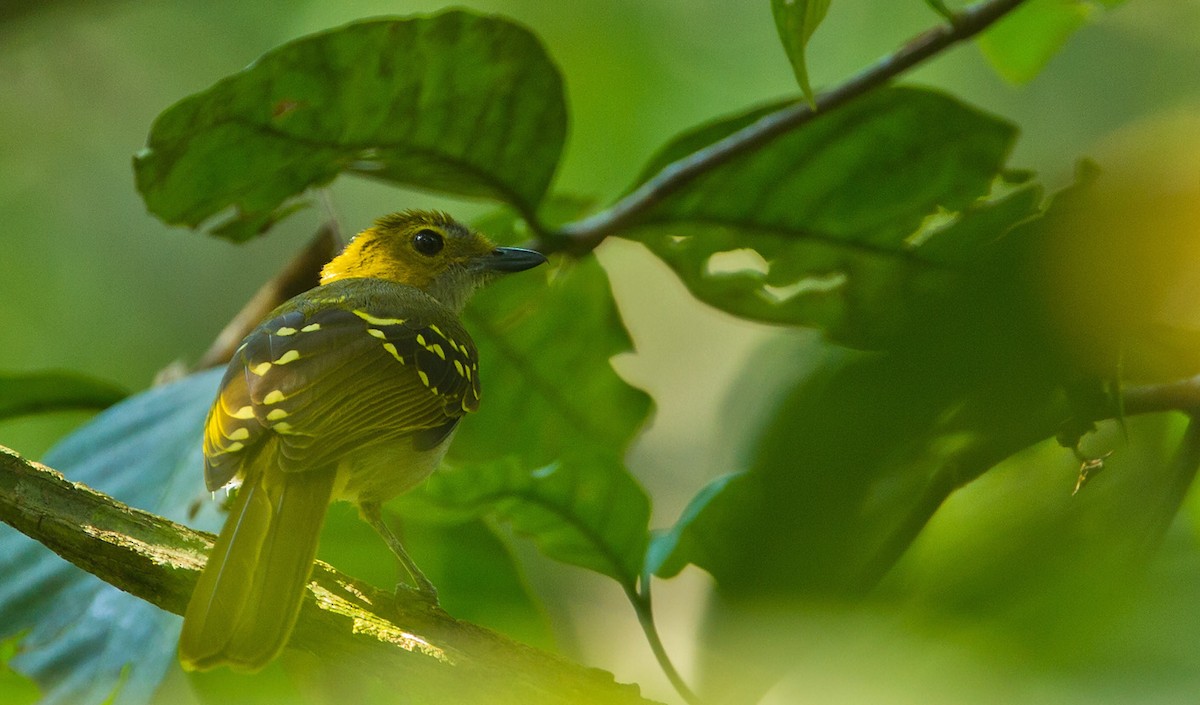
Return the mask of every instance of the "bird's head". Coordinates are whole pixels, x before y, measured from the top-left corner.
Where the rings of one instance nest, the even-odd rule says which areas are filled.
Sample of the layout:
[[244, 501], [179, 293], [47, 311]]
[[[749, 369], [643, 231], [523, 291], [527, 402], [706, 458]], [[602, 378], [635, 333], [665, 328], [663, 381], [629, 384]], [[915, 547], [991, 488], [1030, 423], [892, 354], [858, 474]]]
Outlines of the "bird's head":
[[453, 310], [460, 311], [475, 289], [501, 273], [523, 271], [546, 261], [545, 256], [532, 250], [496, 246], [485, 236], [459, 223], [443, 212], [409, 210], [379, 218], [371, 227], [357, 234], [339, 255], [324, 266], [321, 275], [321, 285], [348, 278], [379, 278], [421, 289]]

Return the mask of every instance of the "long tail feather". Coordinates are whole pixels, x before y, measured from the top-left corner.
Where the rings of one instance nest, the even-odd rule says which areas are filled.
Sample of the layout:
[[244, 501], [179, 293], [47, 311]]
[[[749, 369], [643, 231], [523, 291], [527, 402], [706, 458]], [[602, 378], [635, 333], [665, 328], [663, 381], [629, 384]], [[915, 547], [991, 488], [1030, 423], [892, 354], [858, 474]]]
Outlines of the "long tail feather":
[[240, 671], [258, 671], [280, 652], [292, 631], [311, 570], [334, 479], [332, 469], [295, 472], [259, 472], [242, 486], [188, 605], [179, 644], [180, 660], [186, 670], [205, 670], [224, 664]]

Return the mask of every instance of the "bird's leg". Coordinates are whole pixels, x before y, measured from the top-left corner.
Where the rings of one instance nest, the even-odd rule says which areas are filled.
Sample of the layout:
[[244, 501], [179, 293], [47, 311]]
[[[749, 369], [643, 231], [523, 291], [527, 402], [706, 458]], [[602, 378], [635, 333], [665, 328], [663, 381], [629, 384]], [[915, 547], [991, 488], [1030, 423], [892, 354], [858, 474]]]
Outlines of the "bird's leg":
[[[419, 594], [432, 605], [438, 605], [437, 589], [418, 567], [403, 547], [400, 541], [382, 519], [380, 504], [373, 502], [364, 502], [360, 504], [360, 513], [379, 535], [398, 560], [401, 565], [409, 574]], [[401, 588], [409, 589], [404, 583], [398, 583], [397, 588], [398, 595]]]

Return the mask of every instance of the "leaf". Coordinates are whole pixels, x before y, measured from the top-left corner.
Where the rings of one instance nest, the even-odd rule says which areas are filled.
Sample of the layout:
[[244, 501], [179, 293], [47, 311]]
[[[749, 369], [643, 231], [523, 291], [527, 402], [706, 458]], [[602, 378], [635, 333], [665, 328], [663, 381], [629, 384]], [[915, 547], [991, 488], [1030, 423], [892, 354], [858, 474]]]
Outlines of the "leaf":
[[1200, 661], [1196, 654], [1178, 645], [1190, 643], [1200, 612], [1188, 595], [1195, 582], [1199, 556], [1190, 520], [1177, 521], [1164, 542], [1163, 534], [1175, 519], [1183, 496], [1179, 483], [1182, 418], [1160, 415], [1129, 418], [1131, 444], [1120, 441], [1123, 432], [1113, 424], [1088, 440], [1091, 447], [1114, 449], [1107, 468], [1074, 497], [1070, 491], [1079, 465], [1072, 455], [1047, 442], [951, 497], [899, 565], [893, 584], [901, 590], [903, 603], [939, 624], [959, 624], [967, 633], [964, 643], [981, 634], [1022, 645], [1022, 660], [1043, 674], [1047, 665], [1075, 673], [1082, 680], [1105, 677], [1116, 663], [1123, 683], [1139, 676], [1158, 679], [1174, 667], [1191, 677]]
[[493, 514], [510, 523], [519, 534], [529, 537], [547, 557], [609, 576], [628, 589], [636, 584], [648, 543], [649, 502], [643, 490], [623, 468], [617, 455], [611, 453], [592, 462], [577, 456], [531, 471], [514, 459], [487, 464], [473, 464], [468, 468], [444, 467], [429, 480], [424, 490], [424, 500], [446, 508]]
[[825, 16], [830, 4], [830, 0], [770, 0], [776, 27], [804, 96], [812, 107], [816, 108], [815, 98], [809, 80], [805, 53], [808, 42]]
[[[731, 410], [744, 409], [754, 402], [770, 404], [765, 422], [754, 436], [741, 473], [707, 487], [668, 533], [656, 538], [650, 565], [659, 575], [671, 576], [689, 561], [712, 573], [727, 598], [794, 600], [859, 597], [876, 585], [921, 531], [929, 517], [954, 490], [983, 474], [1006, 456], [1054, 434], [1071, 413], [1060, 387], [1077, 373], [1063, 362], [1070, 345], [1045, 318], [1044, 281], [1031, 275], [1040, 264], [1057, 215], [1010, 222], [1026, 208], [1011, 205], [1031, 197], [1024, 186], [985, 211], [971, 211], [946, 229], [982, 236], [1001, 222], [1008, 233], [976, 247], [968, 260], [952, 251], [940, 252], [962, 268], [940, 288], [918, 298], [911, 320], [886, 351], [865, 353], [800, 336], [765, 360], [756, 355], [744, 374], [748, 380], [774, 379], [786, 386], [780, 402], [764, 401], [760, 383], [735, 382]], [[939, 230], [930, 235], [930, 245], [949, 233]], [[1058, 213], [1065, 207], [1057, 198], [1052, 207]]]
[[[885, 345], [898, 326], [897, 315], [913, 291], [937, 286], [949, 263], [924, 254], [920, 236], [928, 217], [951, 219], [987, 204], [976, 203], [1007, 175], [1003, 166], [1016, 134], [1012, 126], [932, 91], [891, 87], [873, 92], [755, 150], [722, 164], [663, 199], [640, 218], [625, 236], [642, 241], [674, 270], [697, 298], [728, 312], [759, 321], [821, 327], [837, 341], [870, 348]], [[704, 140], [715, 141], [766, 113], [762, 108], [689, 132], [665, 147], [651, 165], [657, 165]]]
[[497, 198], [528, 214], [536, 209], [550, 183], [562, 149], [567, 121], [561, 77], [534, 34], [510, 21], [456, 10], [425, 18], [368, 20], [295, 40], [265, 54], [251, 66], [172, 106], [156, 119], [145, 148], [134, 160], [137, 184], [150, 211], [169, 223], [197, 227], [219, 213], [232, 211], [224, 223], [210, 227], [213, 233], [236, 241], [247, 240], [296, 208], [285, 202], [346, 172], [390, 182], [466, 196]]
[[[37, 682], [48, 702], [102, 702], [114, 692], [117, 705], [147, 703], [173, 661], [180, 619], [119, 590], [69, 564], [44, 547], [7, 526], [0, 526], [0, 639], [25, 629], [29, 631], [11, 665]], [[208, 497], [203, 485], [200, 446], [201, 428], [222, 371], [212, 370], [133, 396], [110, 408], [62, 440], [46, 455], [45, 462], [72, 480], [82, 482], [131, 505], [207, 530], [219, 529], [222, 519], [211, 502], [199, 502], [200, 511], [192, 518], [193, 503]]]
[[978, 39], [980, 49], [994, 69], [1003, 79], [1013, 84], [1023, 84], [1033, 79], [1062, 47], [1073, 33], [1085, 24], [1096, 8], [1093, 3], [1083, 0], [1028, 0], [981, 34]]
[[[729, 498], [746, 499], [745, 508], [756, 506], [759, 502], [752, 487], [755, 483], [755, 477], [742, 473], [733, 473], [716, 478], [695, 495], [671, 529], [655, 533], [647, 553], [646, 572], [664, 578], [674, 577], [689, 563], [704, 566], [733, 564], [737, 557], [708, 555], [709, 551], [730, 547], [729, 543], [704, 536], [705, 532], [711, 530], [721, 533], [720, 520], [714, 521], [711, 506], [715, 502], [726, 502]], [[738, 512], [729, 512], [724, 515], [736, 519]], [[697, 521], [704, 514], [705, 522]], [[727, 528], [737, 531], [737, 525]]]
[[67, 410], [101, 410], [123, 399], [126, 395], [125, 391], [113, 384], [71, 372], [57, 371], [44, 371], [33, 373], [10, 373], [0, 374], [0, 419], [30, 414]]
[[[451, 465], [429, 479], [424, 499], [444, 509], [497, 512], [554, 559], [591, 569], [631, 586], [639, 575], [648, 539], [649, 502], [641, 488], [623, 467], [623, 455], [650, 413], [649, 397], [618, 378], [609, 359], [630, 348], [630, 341], [618, 315], [605, 274], [593, 257], [573, 263], [558, 261], [555, 266], [500, 280], [474, 299], [464, 319], [479, 347], [483, 398], [480, 412], [463, 421], [449, 455]], [[538, 272], [550, 277], [549, 286], [539, 280]]]

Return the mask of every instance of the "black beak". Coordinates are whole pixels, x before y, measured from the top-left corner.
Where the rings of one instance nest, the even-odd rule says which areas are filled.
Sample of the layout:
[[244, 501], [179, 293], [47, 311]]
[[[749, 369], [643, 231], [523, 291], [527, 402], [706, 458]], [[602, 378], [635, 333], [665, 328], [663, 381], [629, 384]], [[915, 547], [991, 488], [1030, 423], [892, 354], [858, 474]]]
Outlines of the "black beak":
[[524, 271], [546, 262], [547, 258], [542, 254], [534, 250], [512, 247], [497, 247], [489, 254], [478, 261], [480, 268], [486, 271], [505, 273]]

